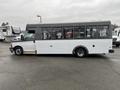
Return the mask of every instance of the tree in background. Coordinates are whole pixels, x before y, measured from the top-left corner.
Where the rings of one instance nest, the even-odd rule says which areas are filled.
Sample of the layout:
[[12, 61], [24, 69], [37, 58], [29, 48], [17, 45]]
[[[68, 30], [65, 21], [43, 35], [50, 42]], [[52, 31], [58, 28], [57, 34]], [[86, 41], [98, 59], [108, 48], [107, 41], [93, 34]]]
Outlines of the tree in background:
[[112, 24], [112, 28], [113, 32], [116, 28], [120, 27], [120, 26], [116, 24]]
[[0, 25], [3, 26], [9, 25], [9, 23], [7, 21], [6, 23], [4, 22]]

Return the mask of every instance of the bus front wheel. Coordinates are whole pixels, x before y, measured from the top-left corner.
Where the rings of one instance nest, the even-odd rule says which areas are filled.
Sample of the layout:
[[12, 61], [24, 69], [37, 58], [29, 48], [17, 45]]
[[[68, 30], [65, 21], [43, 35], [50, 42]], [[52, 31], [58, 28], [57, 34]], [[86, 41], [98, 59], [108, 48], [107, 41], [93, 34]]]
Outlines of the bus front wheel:
[[14, 51], [16, 56], [17, 54], [19, 56], [23, 54], [23, 49], [20, 47], [15, 47]]
[[86, 50], [83, 48], [77, 48], [75, 51], [75, 55], [80, 58], [85, 57], [87, 54]]

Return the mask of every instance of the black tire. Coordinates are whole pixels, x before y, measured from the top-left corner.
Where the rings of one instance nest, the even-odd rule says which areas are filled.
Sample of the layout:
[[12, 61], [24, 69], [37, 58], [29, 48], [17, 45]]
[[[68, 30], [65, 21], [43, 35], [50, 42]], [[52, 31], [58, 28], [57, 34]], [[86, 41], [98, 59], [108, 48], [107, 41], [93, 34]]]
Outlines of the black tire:
[[15, 47], [14, 51], [15, 53], [15, 55], [19, 56], [23, 54], [23, 49], [20, 47]]
[[75, 56], [76, 56], [75, 50], [72, 55]]
[[118, 44], [116, 44], [116, 47], [119, 47], [120, 45]]
[[77, 48], [75, 51], [75, 55], [80, 58], [82, 58], [86, 56], [87, 55], [87, 51], [83, 48]]

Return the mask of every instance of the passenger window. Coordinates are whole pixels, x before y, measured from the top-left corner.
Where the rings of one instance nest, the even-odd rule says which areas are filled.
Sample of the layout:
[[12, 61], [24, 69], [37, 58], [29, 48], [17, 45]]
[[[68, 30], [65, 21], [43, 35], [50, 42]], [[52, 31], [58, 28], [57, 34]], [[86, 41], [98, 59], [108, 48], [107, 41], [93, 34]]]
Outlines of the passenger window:
[[42, 39], [45, 40], [49, 40], [62, 39], [63, 35], [62, 30], [62, 28], [57, 27], [59, 28], [53, 27], [49, 28], [43, 28], [42, 31]]
[[85, 38], [85, 27], [80, 27], [80, 38]]
[[76, 39], [85, 38], [85, 27], [83, 26], [79, 27], [74, 27], [74, 38]]
[[106, 33], [106, 29], [100, 29], [100, 34], [99, 32], [100, 36], [101, 37], [106, 37], [107, 36]]
[[99, 27], [99, 31], [98, 29], [99, 33], [99, 38], [107, 38], [109, 36], [108, 33], [109, 35], [108, 31], [108, 27], [106, 26], [103, 26]]
[[94, 26], [92, 29], [92, 38], [98, 38], [97, 35], [98, 35], [97, 30], [96, 26], [95, 28]]
[[76, 27], [74, 29], [74, 37], [75, 39], [79, 39], [80, 38], [79, 29], [80, 28]]
[[63, 37], [62, 27], [57, 27], [59, 28], [56, 27], [54, 28], [52, 28], [51, 34], [52, 40], [58, 39], [62, 39]]
[[92, 26], [88, 26], [90, 27], [87, 27], [86, 33], [86, 37], [89, 38], [94, 38], [94, 39], [98, 38], [98, 31], [97, 27]]
[[91, 29], [88, 28], [86, 32], [87, 35], [86, 36], [87, 38], [91, 38]]
[[64, 38], [67, 39], [73, 39], [73, 28], [71, 27], [67, 27], [65, 28], [64, 29]]
[[46, 40], [51, 39], [51, 36], [49, 32], [47, 31], [43, 31], [42, 35], [43, 33], [42, 37], [43, 35], [43, 40]]
[[41, 31], [42, 39], [43, 40], [50, 40], [51, 38], [51, 32], [50, 34], [51, 29], [49, 28], [42, 28], [42, 33]]
[[56, 33], [56, 39], [62, 39], [63, 35], [62, 30], [57, 30]]

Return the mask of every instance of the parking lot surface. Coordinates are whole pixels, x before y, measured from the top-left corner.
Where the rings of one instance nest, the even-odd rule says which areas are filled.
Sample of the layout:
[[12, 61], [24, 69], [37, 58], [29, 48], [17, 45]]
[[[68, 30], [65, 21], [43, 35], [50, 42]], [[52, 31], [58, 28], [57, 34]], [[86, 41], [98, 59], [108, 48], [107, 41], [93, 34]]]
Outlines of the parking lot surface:
[[115, 52], [116, 53], [104, 55], [89, 55], [88, 57], [82, 58], [76, 58], [71, 55], [30, 55], [16, 56], [10, 53], [9, 48], [9, 44], [7, 43], [0, 42], [0, 90], [120, 90], [120, 48], [114, 48]]

